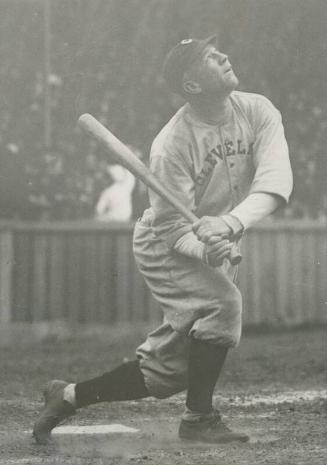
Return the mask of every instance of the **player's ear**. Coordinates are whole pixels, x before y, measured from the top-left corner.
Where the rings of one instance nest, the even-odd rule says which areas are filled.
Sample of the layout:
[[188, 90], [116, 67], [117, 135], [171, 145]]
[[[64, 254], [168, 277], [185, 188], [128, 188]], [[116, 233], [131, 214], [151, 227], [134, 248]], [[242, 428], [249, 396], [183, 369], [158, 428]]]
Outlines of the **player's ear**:
[[190, 80], [184, 80], [183, 83], [183, 89], [186, 93], [194, 95], [201, 93], [202, 90], [200, 86], [196, 81]]

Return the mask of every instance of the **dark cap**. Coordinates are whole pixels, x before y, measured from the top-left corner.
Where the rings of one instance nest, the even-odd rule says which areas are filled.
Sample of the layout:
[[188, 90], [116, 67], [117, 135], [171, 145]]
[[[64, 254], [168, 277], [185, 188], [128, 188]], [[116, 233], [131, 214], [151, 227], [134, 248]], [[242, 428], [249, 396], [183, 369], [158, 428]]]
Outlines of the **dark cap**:
[[180, 42], [169, 51], [166, 57], [163, 67], [163, 76], [169, 88], [174, 92], [180, 93], [182, 90], [182, 85], [183, 75], [205, 48], [209, 44], [217, 45], [217, 35], [213, 35], [205, 39], [202, 40], [198, 39], [185, 39]]

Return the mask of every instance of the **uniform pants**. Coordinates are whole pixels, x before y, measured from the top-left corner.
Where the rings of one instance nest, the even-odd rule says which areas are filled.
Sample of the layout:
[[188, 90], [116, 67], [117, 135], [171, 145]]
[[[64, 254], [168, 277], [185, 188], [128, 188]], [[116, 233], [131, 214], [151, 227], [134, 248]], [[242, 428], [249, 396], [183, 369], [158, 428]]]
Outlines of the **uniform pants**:
[[138, 347], [136, 352], [145, 381], [146, 386], [152, 396], [159, 398], [168, 397], [187, 388], [187, 376], [190, 336], [214, 344], [230, 348], [238, 345], [241, 334], [241, 313], [242, 305], [240, 292], [234, 282], [238, 270], [226, 261], [221, 267], [212, 268], [197, 259], [185, 256], [169, 248], [166, 241], [156, 236], [148, 220], [141, 219], [136, 223], [133, 240], [133, 249], [137, 265], [155, 299], [159, 303], [163, 313], [163, 322], [161, 326], [149, 334], [144, 343]]

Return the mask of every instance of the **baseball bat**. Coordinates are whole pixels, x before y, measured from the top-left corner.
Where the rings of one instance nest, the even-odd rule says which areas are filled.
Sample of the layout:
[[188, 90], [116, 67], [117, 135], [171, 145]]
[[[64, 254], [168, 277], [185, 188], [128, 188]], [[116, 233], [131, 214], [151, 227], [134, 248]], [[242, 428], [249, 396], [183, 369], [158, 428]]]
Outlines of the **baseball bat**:
[[[89, 114], [82, 114], [78, 120], [78, 125], [83, 131], [97, 140], [106, 151], [109, 151], [117, 163], [123, 166], [139, 179], [141, 179], [145, 185], [151, 189], [168, 202], [186, 219], [193, 224], [198, 218], [188, 209], [165, 187], [161, 183], [158, 179], [128, 147], [124, 144], [113, 134], [95, 118]], [[236, 244], [234, 243], [230, 253], [229, 261], [234, 265], [240, 263], [242, 257]]]

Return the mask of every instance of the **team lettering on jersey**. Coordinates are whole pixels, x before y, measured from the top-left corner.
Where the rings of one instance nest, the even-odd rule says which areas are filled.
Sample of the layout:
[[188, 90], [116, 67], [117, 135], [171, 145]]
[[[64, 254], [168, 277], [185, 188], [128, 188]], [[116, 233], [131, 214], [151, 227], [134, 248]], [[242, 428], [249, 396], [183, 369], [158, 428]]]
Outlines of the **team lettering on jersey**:
[[247, 145], [241, 140], [239, 139], [235, 142], [231, 140], [226, 140], [223, 145], [219, 144], [212, 149], [210, 151], [205, 158], [203, 167], [200, 173], [197, 177], [195, 181], [198, 185], [203, 184], [205, 180], [212, 171], [215, 166], [219, 160], [223, 162], [224, 157], [228, 157], [238, 155], [253, 155], [254, 142], [252, 142]]

